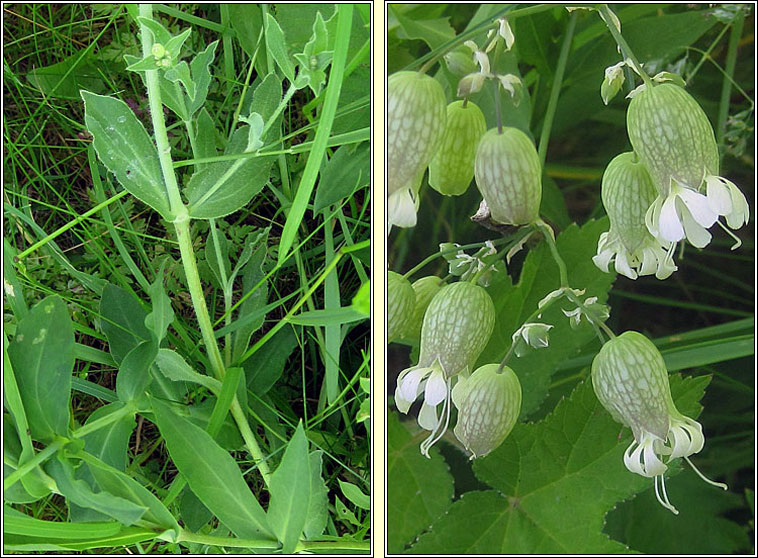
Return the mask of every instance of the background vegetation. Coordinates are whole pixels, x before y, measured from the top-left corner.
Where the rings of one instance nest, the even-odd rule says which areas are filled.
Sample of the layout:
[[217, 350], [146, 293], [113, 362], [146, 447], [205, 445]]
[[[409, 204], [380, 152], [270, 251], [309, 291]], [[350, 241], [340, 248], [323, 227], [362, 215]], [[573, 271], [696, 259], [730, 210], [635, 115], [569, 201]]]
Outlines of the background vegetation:
[[[320, 454], [323, 527], [322, 546], [367, 550], [370, 531], [370, 444], [369, 431], [370, 328], [366, 317], [350, 307], [355, 295], [370, 277], [370, 148], [370, 12], [367, 5], [355, 7], [332, 136], [313, 196], [294, 202], [324, 105], [324, 90], [299, 89], [271, 134], [277, 155], [268, 182], [252, 202], [239, 211], [217, 220], [192, 220], [192, 236], [205, 296], [218, 337], [230, 340], [242, 327], [251, 331], [251, 345], [265, 339], [254, 356], [244, 362], [246, 413], [271, 469], [275, 470], [300, 420], [311, 448]], [[117, 367], [106, 329], [129, 306], [140, 319], [150, 310], [151, 284], [162, 276], [175, 316], [164, 344], [182, 355], [196, 370], [209, 372], [173, 229], [158, 213], [124, 191], [113, 175], [97, 162], [86, 127], [80, 89], [121, 98], [152, 134], [145, 88], [139, 74], [125, 70], [124, 55], [141, 56], [138, 26], [124, 4], [4, 4], [4, 282], [31, 307], [48, 295], [58, 294], [74, 323], [76, 360], [70, 405], [75, 429], [116, 398]], [[217, 40], [206, 107], [210, 121], [202, 138], [205, 150], [223, 150], [253, 92], [270, 72], [280, 72], [263, 36], [265, 13], [275, 16], [284, 34], [288, 56], [301, 51], [310, 39], [318, 11], [330, 24], [334, 41], [335, 5], [201, 5], [155, 5], [154, 16], [173, 34], [192, 28], [183, 53], [193, 56]], [[225, 536], [229, 533], [190, 490], [166, 498], [177, 471], [154, 421], [139, 414], [123, 436], [124, 471], [166, 503], [185, 529], [201, 534]], [[99, 542], [66, 541], [74, 529], [58, 532], [47, 522], [36, 540], [6, 537], [6, 550], [53, 550], [100, 548], [99, 552], [218, 552], [210, 542], [166, 543], [150, 537], [112, 537]], [[54, 492], [37, 499], [6, 491], [7, 502], [27, 516], [56, 523], [86, 519], [81, 509]], [[233, 420], [227, 416], [216, 441], [233, 456], [257, 500], [266, 508], [269, 495], [244, 448]], [[211, 238], [217, 237], [233, 268], [238, 259], [250, 262], [227, 291], [233, 304], [262, 284], [230, 319]], [[194, 148], [181, 121], [165, 109], [173, 160], [191, 164]], [[205, 388], [193, 385], [181, 403], [198, 426], [206, 426], [215, 400]], [[288, 257], [278, 251], [281, 234], [295, 202], [305, 210]], [[18, 465], [13, 419], [4, 411], [6, 477]], [[13, 338], [20, 319], [18, 304], [6, 296], [4, 307], [5, 347]], [[175, 165], [182, 184], [189, 180], [191, 167]], [[105, 314], [115, 295], [124, 306]], [[285, 324], [273, 336], [263, 339], [289, 313]], [[322, 275], [342, 255], [335, 268], [316, 288]], [[12, 258], [35, 244], [16, 264]], [[106, 200], [105, 208], [89, 211]]]

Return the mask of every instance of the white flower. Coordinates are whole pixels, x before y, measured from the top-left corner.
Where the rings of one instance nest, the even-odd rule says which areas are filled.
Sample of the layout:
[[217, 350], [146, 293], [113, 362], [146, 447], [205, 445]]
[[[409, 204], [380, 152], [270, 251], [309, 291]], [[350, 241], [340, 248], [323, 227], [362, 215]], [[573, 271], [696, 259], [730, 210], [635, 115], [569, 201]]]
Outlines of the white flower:
[[415, 177], [410, 185], [398, 189], [389, 194], [387, 201], [388, 229], [388, 234], [390, 233], [393, 225], [404, 228], [410, 228], [415, 227], [417, 220], [417, 212], [419, 205], [419, 192], [425, 169]]
[[635, 279], [639, 276], [655, 274], [658, 279], [665, 279], [678, 269], [673, 260], [673, 251], [676, 243], [667, 243], [663, 245], [650, 234], [633, 252], [628, 250], [617, 233], [612, 226], [609, 231], [601, 234], [598, 243], [598, 253], [592, 258], [597, 267], [605, 272], [609, 272], [609, 264], [613, 259], [615, 270], [631, 279]]
[[711, 241], [711, 235], [707, 230], [717, 222], [718, 214], [711, 206], [707, 197], [694, 190], [680, 184], [672, 178], [668, 195], [659, 195], [647, 211], [646, 216], [646, 225], [651, 234], [663, 242], [677, 242], [685, 238], [695, 247], [703, 248]]
[[[418, 424], [422, 429], [430, 431], [430, 435], [421, 445], [421, 453], [430, 458], [429, 450], [444, 434], [449, 424], [450, 410], [451, 378], [447, 378], [438, 359], [430, 366], [426, 367], [415, 366], [403, 370], [398, 378], [395, 394], [395, 404], [400, 412], [407, 413], [411, 405], [423, 391], [424, 397], [422, 406], [418, 416]], [[441, 412], [438, 416], [437, 407], [442, 403]]]

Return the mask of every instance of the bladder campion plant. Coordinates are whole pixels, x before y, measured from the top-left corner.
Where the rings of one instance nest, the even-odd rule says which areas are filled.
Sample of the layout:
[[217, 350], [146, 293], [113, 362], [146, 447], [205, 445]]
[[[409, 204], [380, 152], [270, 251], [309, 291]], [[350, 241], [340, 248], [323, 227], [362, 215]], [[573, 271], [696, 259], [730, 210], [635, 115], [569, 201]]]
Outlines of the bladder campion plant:
[[[389, 395], [396, 412], [389, 413], [389, 551], [425, 554], [488, 554], [652, 552], [729, 552], [728, 548], [747, 548], [746, 526], [734, 524], [740, 540], [723, 545], [718, 536], [693, 536], [691, 524], [719, 514], [721, 501], [738, 499], [731, 476], [715, 462], [725, 447], [717, 435], [718, 411], [698, 417], [710, 375], [683, 376], [671, 373], [753, 354], [751, 310], [733, 326], [745, 334], [739, 350], [716, 332], [665, 311], [665, 304], [720, 313], [721, 307], [699, 302], [706, 291], [691, 274], [701, 248], [720, 243], [708, 232], [716, 223], [733, 238], [735, 251], [749, 234], [739, 229], [750, 225], [747, 182], [737, 186], [740, 163], [724, 158], [732, 86], [751, 115], [753, 102], [736, 82], [736, 51], [746, 11], [738, 7], [647, 10], [621, 7], [618, 16], [606, 4], [578, 8], [550, 5], [392, 5], [390, 10], [388, 98], [388, 221]], [[727, 70], [722, 72], [721, 118], [715, 127], [690, 83], [714, 78], [700, 68], [730, 30]], [[684, 458], [703, 486], [678, 476]], [[711, 331], [714, 353], [695, 355]], [[661, 307], [642, 310], [623, 304], [624, 298]], [[725, 482], [710, 481], [700, 469], [729, 481], [730, 494]], [[624, 87], [627, 100], [606, 107]], [[688, 304], [675, 300], [674, 290], [687, 292]], [[694, 24], [682, 38], [668, 33]], [[667, 285], [666, 297], [648, 294]], [[660, 542], [661, 524], [672, 541]], [[729, 272], [708, 270], [726, 281]], [[684, 43], [695, 62], [680, 52]], [[742, 402], [751, 417], [752, 402]]]

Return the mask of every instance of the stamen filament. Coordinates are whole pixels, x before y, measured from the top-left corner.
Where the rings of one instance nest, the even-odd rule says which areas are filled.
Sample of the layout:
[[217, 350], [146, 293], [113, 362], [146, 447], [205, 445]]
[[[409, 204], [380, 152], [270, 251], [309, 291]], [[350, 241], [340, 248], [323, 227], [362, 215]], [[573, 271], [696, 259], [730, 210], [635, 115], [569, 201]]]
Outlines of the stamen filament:
[[728, 489], [727, 484], [713, 481], [704, 476], [698, 469], [690, 460], [686, 455], [684, 458], [687, 462], [702, 480], [714, 486], [720, 487], [726, 490]]

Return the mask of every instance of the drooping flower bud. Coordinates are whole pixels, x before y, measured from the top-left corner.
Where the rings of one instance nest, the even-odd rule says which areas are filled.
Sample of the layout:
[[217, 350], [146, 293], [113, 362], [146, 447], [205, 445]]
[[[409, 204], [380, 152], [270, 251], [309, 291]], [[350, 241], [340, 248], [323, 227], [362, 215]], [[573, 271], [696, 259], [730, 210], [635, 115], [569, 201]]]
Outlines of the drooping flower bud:
[[591, 370], [593, 387], [600, 402], [616, 421], [631, 427], [635, 439], [625, 452], [624, 462], [629, 471], [648, 477], [654, 477], [656, 496], [661, 504], [674, 513], [678, 513], [667, 499], [663, 476], [668, 466], [662, 461], [662, 456], [668, 456], [667, 463], [678, 457], [684, 457], [700, 476], [709, 483], [726, 488], [725, 485], [708, 480], [689, 461], [688, 456], [701, 450], [704, 444], [704, 438], [700, 424], [680, 413], [673, 402], [665, 363], [661, 354], [652, 342], [638, 332], [628, 331], [605, 343], [593, 361]]
[[632, 152], [620, 154], [610, 162], [603, 175], [601, 197], [610, 221], [610, 231], [601, 234], [598, 244], [598, 254], [592, 259], [601, 270], [608, 272], [608, 264], [615, 258], [615, 270], [632, 279], [636, 279], [638, 275], [648, 275], [654, 273], [660, 279], [664, 279], [677, 269], [672, 260], [673, 242], [662, 243], [650, 234], [645, 223], [646, 212], [656, 197], [656, 189], [645, 167]]
[[460, 195], [466, 192], [474, 176], [474, 159], [479, 140], [486, 131], [485, 117], [477, 105], [469, 101], [456, 101], [447, 105], [447, 121], [441, 145], [434, 156], [429, 166], [429, 185], [443, 195]]
[[419, 366], [429, 366], [435, 361], [439, 361], [446, 376], [450, 377], [472, 366], [488, 342], [494, 326], [495, 316], [494, 305], [490, 296], [483, 288], [468, 282], [457, 282], [443, 287], [432, 299], [425, 313], [421, 333]]
[[520, 225], [533, 223], [538, 219], [542, 192], [541, 177], [542, 171], [538, 155], [533, 143], [523, 132], [515, 128], [504, 127], [501, 134], [496, 128], [488, 131], [482, 138], [476, 153], [475, 164], [475, 172], [476, 184], [490, 210], [492, 220], [503, 224]]
[[445, 95], [441, 85], [434, 79], [422, 73], [410, 71], [401, 71], [388, 77], [388, 194], [405, 187], [425, 169], [438, 148], [444, 132], [446, 117], [446, 104]]
[[470, 50], [463, 48], [462, 49], [452, 51], [444, 55], [444, 59], [448, 69], [454, 76], [460, 78], [476, 71], [478, 67], [474, 60]]
[[408, 325], [412, 316], [415, 303], [415, 296], [413, 288], [408, 280], [401, 275], [392, 271], [388, 271], [387, 280], [388, 306], [387, 304], [387, 321], [388, 343], [402, 336]]
[[707, 230], [717, 221], [719, 215], [727, 216], [727, 224], [732, 228], [738, 228], [747, 222], [749, 212], [745, 197], [733, 183], [719, 176], [719, 154], [713, 130], [707, 116], [695, 100], [681, 87], [669, 81], [655, 86], [647, 85], [632, 98], [627, 114], [627, 129], [634, 150], [650, 172], [659, 194], [646, 215], [646, 222], [651, 234], [664, 241], [677, 242], [685, 238], [696, 247], [702, 248], [710, 242], [711, 236]]
[[706, 175], [718, 175], [719, 157], [713, 130], [702, 108], [684, 89], [671, 83], [664, 83], [656, 86], [647, 86], [631, 100], [627, 114], [627, 128], [632, 147], [649, 171], [660, 193], [668, 194], [671, 180], [675, 180], [681, 185], [697, 191], [700, 187]]
[[467, 378], [461, 378], [452, 390], [452, 400], [458, 411], [458, 420], [454, 430], [455, 435], [472, 455], [470, 459], [482, 457], [498, 447], [506, 438], [515, 424], [520, 413], [522, 393], [520, 383], [515, 373], [507, 366], [498, 373], [499, 364], [488, 364], [477, 369]]
[[424, 316], [429, 305], [434, 296], [437, 294], [444, 284], [441, 278], [434, 276], [427, 276], [419, 279], [411, 284], [415, 293], [415, 303], [414, 308], [406, 329], [404, 333], [404, 337], [410, 340], [419, 340]]

